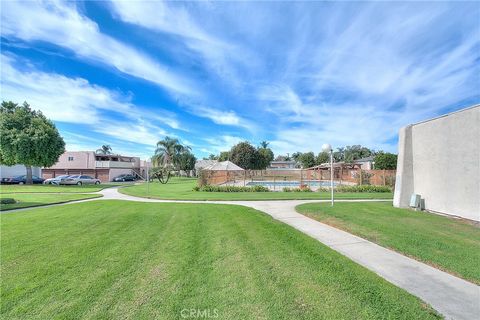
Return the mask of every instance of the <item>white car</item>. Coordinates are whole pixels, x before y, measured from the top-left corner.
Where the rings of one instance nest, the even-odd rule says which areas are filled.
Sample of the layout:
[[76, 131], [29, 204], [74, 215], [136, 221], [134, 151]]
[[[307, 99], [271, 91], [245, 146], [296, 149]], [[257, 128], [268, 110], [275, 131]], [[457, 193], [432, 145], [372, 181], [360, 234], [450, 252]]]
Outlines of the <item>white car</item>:
[[52, 178], [47, 179], [42, 183], [45, 184], [53, 184], [57, 185], [60, 184], [61, 180], [65, 179], [69, 177], [69, 175], [62, 175]]
[[59, 184], [64, 185], [78, 185], [80, 186], [84, 184], [94, 184], [98, 185], [102, 182], [100, 180], [89, 176], [81, 175], [72, 175], [62, 180], [61, 180]]

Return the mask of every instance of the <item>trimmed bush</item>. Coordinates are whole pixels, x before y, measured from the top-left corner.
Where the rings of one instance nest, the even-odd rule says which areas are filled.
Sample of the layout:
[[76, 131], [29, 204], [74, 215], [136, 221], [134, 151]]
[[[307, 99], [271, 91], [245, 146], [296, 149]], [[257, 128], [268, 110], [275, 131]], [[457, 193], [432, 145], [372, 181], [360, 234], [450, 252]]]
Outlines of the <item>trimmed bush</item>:
[[0, 198], [0, 203], [3, 204], [15, 204], [16, 202], [16, 200], [12, 198], [2, 198], [1, 200]]
[[392, 192], [392, 191], [391, 187], [386, 186], [368, 185], [346, 186], [348, 185], [340, 185], [335, 188], [336, 193], [337, 192], [342, 193], [383, 193]]
[[282, 189], [284, 193], [285, 192], [313, 192], [311, 188], [307, 186], [304, 186], [300, 188], [293, 188], [285, 187]]
[[250, 187], [230, 186], [218, 186], [206, 185], [204, 186], [198, 186], [193, 188], [193, 191], [212, 192], [269, 192], [270, 190], [266, 187], [259, 185], [254, 186]]

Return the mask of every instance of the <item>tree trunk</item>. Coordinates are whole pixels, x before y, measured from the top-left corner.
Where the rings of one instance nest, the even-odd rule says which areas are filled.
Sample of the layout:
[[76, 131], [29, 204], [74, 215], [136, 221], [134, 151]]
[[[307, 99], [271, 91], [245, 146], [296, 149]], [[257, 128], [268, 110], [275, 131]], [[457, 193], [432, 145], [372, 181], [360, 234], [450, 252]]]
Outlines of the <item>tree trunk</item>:
[[30, 184], [29, 185], [33, 184], [32, 177], [32, 167], [30, 166], [25, 166], [26, 168], [26, 184]]

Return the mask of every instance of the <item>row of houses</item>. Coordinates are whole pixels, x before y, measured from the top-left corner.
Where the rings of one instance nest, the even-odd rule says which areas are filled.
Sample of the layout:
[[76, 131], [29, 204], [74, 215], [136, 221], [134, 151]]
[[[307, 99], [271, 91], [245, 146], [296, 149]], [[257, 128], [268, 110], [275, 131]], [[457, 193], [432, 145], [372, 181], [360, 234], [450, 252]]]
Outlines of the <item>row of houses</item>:
[[[148, 163], [138, 157], [111, 154], [107, 155], [101, 154], [97, 154], [93, 151], [68, 151], [60, 156], [56, 164], [48, 168], [33, 168], [33, 175], [45, 178], [45, 179], [52, 178], [62, 175], [87, 175], [99, 179], [103, 182], [111, 181], [116, 177], [122, 174], [131, 174], [142, 179], [146, 176], [146, 172]], [[2, 166], [0, 172], [2, 178], [26, 174], [24, 165], [9, 166]]]

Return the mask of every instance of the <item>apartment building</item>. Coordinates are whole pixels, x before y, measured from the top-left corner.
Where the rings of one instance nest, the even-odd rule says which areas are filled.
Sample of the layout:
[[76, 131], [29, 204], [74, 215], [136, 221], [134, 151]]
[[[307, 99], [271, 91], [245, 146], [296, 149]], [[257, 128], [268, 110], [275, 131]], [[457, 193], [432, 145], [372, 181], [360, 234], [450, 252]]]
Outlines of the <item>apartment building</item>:
[[97, 154], [92, 151], [67, 151], [59, 157], [58, 162], [51, 167], [42, 169], [43, 178], [47, 179], [61, 175], [88, 175], [99, 179], [103, 182], [111, 181], [120, 174], [132, 174], [139, 177], [143, 177], [142, 173], [146, 170], [142, 166], [145, 162], [141, 161], [139, 157], [135, 157], [110, 154], [112, 155]]

